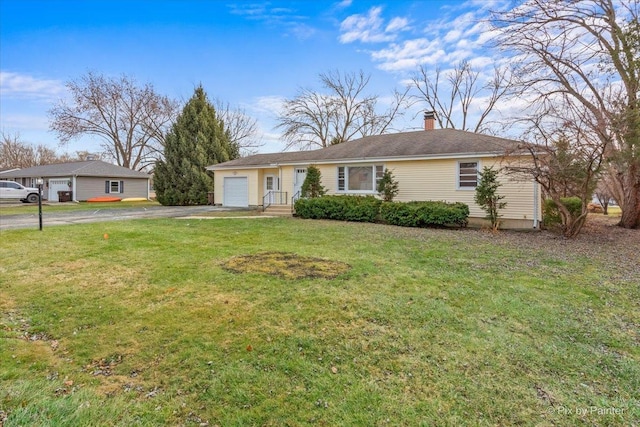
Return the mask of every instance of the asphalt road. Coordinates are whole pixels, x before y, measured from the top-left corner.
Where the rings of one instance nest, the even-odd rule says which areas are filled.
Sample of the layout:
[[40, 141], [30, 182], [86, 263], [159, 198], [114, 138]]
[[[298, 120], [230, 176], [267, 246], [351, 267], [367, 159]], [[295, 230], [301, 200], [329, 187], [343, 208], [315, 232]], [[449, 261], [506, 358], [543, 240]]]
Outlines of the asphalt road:
[[[73, 211], [53, 213], [46, 212], [46, 206], [43, 210], [43, 228], [47, 226], [75, 224], [148, 218], [160, 218], [183, 217], [218, 211], [231, 211], [239, 209], [210, 206], [149, 206], [137, 208], [121, 208], [107, 209], [103, 208], [92, 210]], [[33, 228], [38, 229], [39, 225], [38, 213], [32, 214], [2, 215], [2, 206], [0, 206], [0, 230], [27, 228]]]

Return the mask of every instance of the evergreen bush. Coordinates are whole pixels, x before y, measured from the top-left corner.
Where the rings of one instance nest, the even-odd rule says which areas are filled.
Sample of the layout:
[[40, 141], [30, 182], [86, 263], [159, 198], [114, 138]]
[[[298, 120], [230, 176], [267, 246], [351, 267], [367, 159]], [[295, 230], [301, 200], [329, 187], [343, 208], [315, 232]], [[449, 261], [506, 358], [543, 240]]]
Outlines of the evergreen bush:
[[426, 201], [424, 202], [409, 202], [405, 203], [391, 202], [386, 202], [381, 205], [380, 212], [380, 217], [381, 221], [391, 225], [395, 225], [409, 227], [435, 227], [458, 226], [466, 226], [468, 221], [469, 211], [468, 205], [459, 202], [451, 203], [436, 201]]
[[499, 227], [499, 211], [505, 207], [506, 207], [506, 202], [501, 201], [505, 196], [498, 194], [498, 188], [502, 185], [498, 180], [498, 171], [490, 167], [485, 166], [480, 174], [480, 180], [476, 188], [474, 200], [487, 214], [486, 218], [490, 221], [493, 230], [497, 230]]
[[326, 192], [325, 188], [321, 183], [321, 173], [319, 169], [312, 165], [307, 168], [307, 174], [301, 188], [301, 198], [315, 198], [323, 196]]
[[307, 219], [326, 219], [346, 221], [369, 222], [382, 222], [387, 224], [408, 227], [435, 227], [466, 226], [469, 214], [469, 208], [466, 204], [458, 202], [452, 203], [431, 201], [423, 202], [384, 202], [372, 196], [360, 196], [335, 195], [316, 198], [299, 199], [295, 204], [295, 211], [297, 216]]
[[381, 197], [383, 201], [387, 202], [391, 202], [395, 196], [399, 193], [399, 183], [395, 179], [392, 173], [389, 169], [385, 169], [384, 173], [377, 186], [377, 190]]
[[[556, 203], [551, 199], [545, 199], [543, 207], [543, 222], [545, 226], [553, 226], [562, 224], [562, 219]], [[560, 198], [561, 203], [565, 205], [569, 211], [573, 218], [577, 218], [582, 214], [582, 200], [578, 197]]]
[[298, 199], [295, 204], [295, 211], [297, 216], [308, 219], [327, 219], [347, 221], [368, 222], [375, 222], [377, 218], [381, 201], [373, 196], [361, 196], [334, 195], [315, 198]]

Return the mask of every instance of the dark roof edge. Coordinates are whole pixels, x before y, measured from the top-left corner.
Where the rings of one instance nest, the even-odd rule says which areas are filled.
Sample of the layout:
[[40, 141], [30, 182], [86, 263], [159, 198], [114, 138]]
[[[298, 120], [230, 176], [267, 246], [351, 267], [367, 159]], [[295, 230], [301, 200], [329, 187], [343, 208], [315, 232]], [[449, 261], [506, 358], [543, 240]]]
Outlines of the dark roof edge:
[[231, 165], [227, 166], [223, 163], [216, 165], [208, 166], [207, 170], [255, 169], [283, 166], [309, 164], [328, 164], [358, 162], [402, 161], [428, 160], [466, 158], [483, 157], [504, 157], [527, 156], [531, 154], [529, 152], [523, 153], [506, 153], [503, 151], [490, 151], [486, 152], [451, 153], [427, 155], [409, 155], [395, 156], [373, 157], [362, 157], [329, 159], [314, 159], [286, 160], [275, 162], [261, 164]]

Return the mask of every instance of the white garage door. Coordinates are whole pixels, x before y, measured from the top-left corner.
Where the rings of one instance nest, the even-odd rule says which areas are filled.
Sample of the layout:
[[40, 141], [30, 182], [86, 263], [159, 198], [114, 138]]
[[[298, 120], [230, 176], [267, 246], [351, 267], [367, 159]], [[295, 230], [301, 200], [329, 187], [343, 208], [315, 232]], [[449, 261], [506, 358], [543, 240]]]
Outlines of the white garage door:
[[246, 177], [224, 177], [224, 188], [223, 205], [233, 207], [248, 207], [248, 182]]
[[70, 185], [71, 179], [49, 179], [49, 189], [48, 200], [54, 202], [59, 201], [58, 195], [58, 191], [71, 191]]

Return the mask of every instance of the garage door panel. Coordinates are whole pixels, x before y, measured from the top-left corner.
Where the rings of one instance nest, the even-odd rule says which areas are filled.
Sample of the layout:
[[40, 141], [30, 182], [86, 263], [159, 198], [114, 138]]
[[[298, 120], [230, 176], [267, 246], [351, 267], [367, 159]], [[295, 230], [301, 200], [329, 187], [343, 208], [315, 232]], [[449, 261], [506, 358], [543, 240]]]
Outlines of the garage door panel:
[[70, 191], [70, 179], [49, 179], [49, 191], [48, 200], [54, 202], [59, 201], [58, 196], [58, 191]]
[[223, 205], [233, 207], [249, 207], [248, 198], [248, 181], [247, 177], [225, 177], [223, 186], [224, 188]]

